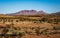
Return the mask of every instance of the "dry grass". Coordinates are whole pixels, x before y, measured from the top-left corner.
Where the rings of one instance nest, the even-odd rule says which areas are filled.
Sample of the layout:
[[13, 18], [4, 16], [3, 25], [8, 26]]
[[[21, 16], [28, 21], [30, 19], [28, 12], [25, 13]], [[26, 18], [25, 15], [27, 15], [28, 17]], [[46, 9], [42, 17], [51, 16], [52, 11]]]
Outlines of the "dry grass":
[[[60, 34], [52, 34], [51, 36], [49, 33], [48, 35], [42, 34], [38, 36], [36, 35], [35, 30], [38, 27], [41, 28], [41, 30], [39, 29], [40, 31], [43, 31], [43, 30], [48, 29], [49, 30], [49, 32], [55, 32], [55, 30], [52, 30], [53, 29], [53, 27], [60, 27], [60, 22], [59, 22], [55, 24], [55, 22], [54, 19], [56, 19], [56, 18], [60, 20], [60, 17], [49, 17], [49, 16], [47, 17], [45, 16], [45, 17], [43, 16], [43, 17], [40, 17], [38, 16], [38, 17], [30, 17], [30, 16], [20, 16], [21, 18], [18, 18], [19, 16], [18, 17], [16, 16], [16, 18], [14, 17], [14, 18], [12, 18], [13, 16], [11, 18], [9, 17], [11, 19], [12, 18], [12, 19], [16, 19], [17, 17], [18, 19], [25, 19], [23, 21], [15, 22], [15, 21], [13, 23], [14, 25], [13, 26], [16, 27], [17, 29], [21, 29], [21, 30], [19, 30], [21, 32], [22, 31], [23, 32], [24, 30], [27, 30], [28, 32], [32, 32], [32, 34], [31, 35], [26, 33], [26, 35], [21, 38], [60, 38]], [[0, 27], [6, 27], [6, 24], [0, 23]], [[45, 19], [43, 19], [44, 21], [41, 20], [42, 18], [45, 18]], [[45, 20], [47, 18], [48, 20]], [[50, 23], [47, 22], [50, 21]], [[34, 30], [31, 29], [34, 28]], [[60, 32], [60, 30], [58, 30]], [[51, 19], [51, 18], [53, 18]], [[33, 20], [31, 21], [31, 20]], [[36, 21], [36, 20], [38, 20]], [[11, 25], [10, 26], [11, 27]], [[4, 18], [4, 17], [3, 17]], [[5, 18], [6, 18], [6, 17]], [[7, 17], [8, 18], [8, 17]], [[28, 20], [27, 20], [28, 19]], [[39, 20], [40, 20], [40, 21]], [[52, 21], [51, 21], [52, 20]], [[41, 21], [41, 22], [40, 21]], [[7, 22], [6, 22], [7, 23]]]

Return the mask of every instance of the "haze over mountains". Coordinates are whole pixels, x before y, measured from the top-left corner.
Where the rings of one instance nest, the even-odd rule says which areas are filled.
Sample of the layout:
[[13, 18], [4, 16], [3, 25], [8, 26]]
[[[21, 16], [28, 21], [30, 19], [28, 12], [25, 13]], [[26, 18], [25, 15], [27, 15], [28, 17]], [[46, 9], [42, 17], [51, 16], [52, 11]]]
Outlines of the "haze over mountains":
[[[33, 10], [21, 10], [23, 11], [14, 12], [16, 13], [6, 14], [7, 15], [47, 15], [49, 14], [43, 11], [44, 10], [39, 11]], [[59, 12], [51, 13], [51, 15], [60, 15], [60, 10]], [[5, 14], [0, 14], [0, 15], [4, 15]]]
[[[7, 14], [9, 15], [46, 15], [49, 14], [43, 11], [44, 10], [39, 11], [33, 10], [23, 10], [15, 13]], [[53, 15], [60, 15], [60, 12], [55, 12], [57, 13], [50, 13]]]

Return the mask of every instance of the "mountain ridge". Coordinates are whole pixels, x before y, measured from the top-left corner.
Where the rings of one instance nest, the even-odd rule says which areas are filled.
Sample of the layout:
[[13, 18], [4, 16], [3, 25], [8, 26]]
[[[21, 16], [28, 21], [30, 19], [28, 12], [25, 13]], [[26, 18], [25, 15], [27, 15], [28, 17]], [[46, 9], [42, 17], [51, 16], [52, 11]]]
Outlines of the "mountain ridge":
[[52, 15], [60, 15], [60, 11], [58, 12], [52, 13]]
[[14, 13], [8, 15], [46, 15], [47, 13], [41, 10], [42, 11], [30, 10], [24, 10]]

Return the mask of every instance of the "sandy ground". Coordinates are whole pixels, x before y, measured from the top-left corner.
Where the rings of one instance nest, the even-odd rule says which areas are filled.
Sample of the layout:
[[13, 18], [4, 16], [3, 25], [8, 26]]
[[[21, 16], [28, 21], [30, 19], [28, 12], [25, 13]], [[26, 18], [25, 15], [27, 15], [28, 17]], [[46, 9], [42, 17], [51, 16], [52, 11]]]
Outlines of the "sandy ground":
[[39, 35], [41, 36], [33, 35], [27, 35], [22, 38], [60, 38], [60, 34], [55, 34], [53, 35]]

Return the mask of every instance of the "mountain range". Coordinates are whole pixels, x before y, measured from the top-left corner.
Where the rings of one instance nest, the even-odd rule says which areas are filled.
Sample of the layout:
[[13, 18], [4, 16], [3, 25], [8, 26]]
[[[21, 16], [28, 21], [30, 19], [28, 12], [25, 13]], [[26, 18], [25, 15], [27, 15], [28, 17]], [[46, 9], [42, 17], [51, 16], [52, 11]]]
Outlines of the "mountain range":
[[[15, 13], [7, 14], [8, 15], [47, 15], [49, 14], [43, 11], [44, 10], [39, 11], [33, 10], [23, 10]], [[51, 15], [60, 15], [60, 10], [59, 12], [51, 13]]]
[[57, 13], [51, 13], [54, 15], [60, 15], [60, 12], [55, 12]]
[[46, 15], [47, 13], [41, 10], [42, 11], [30, 10], [24, 10], [14, 13], [8, 15]]

